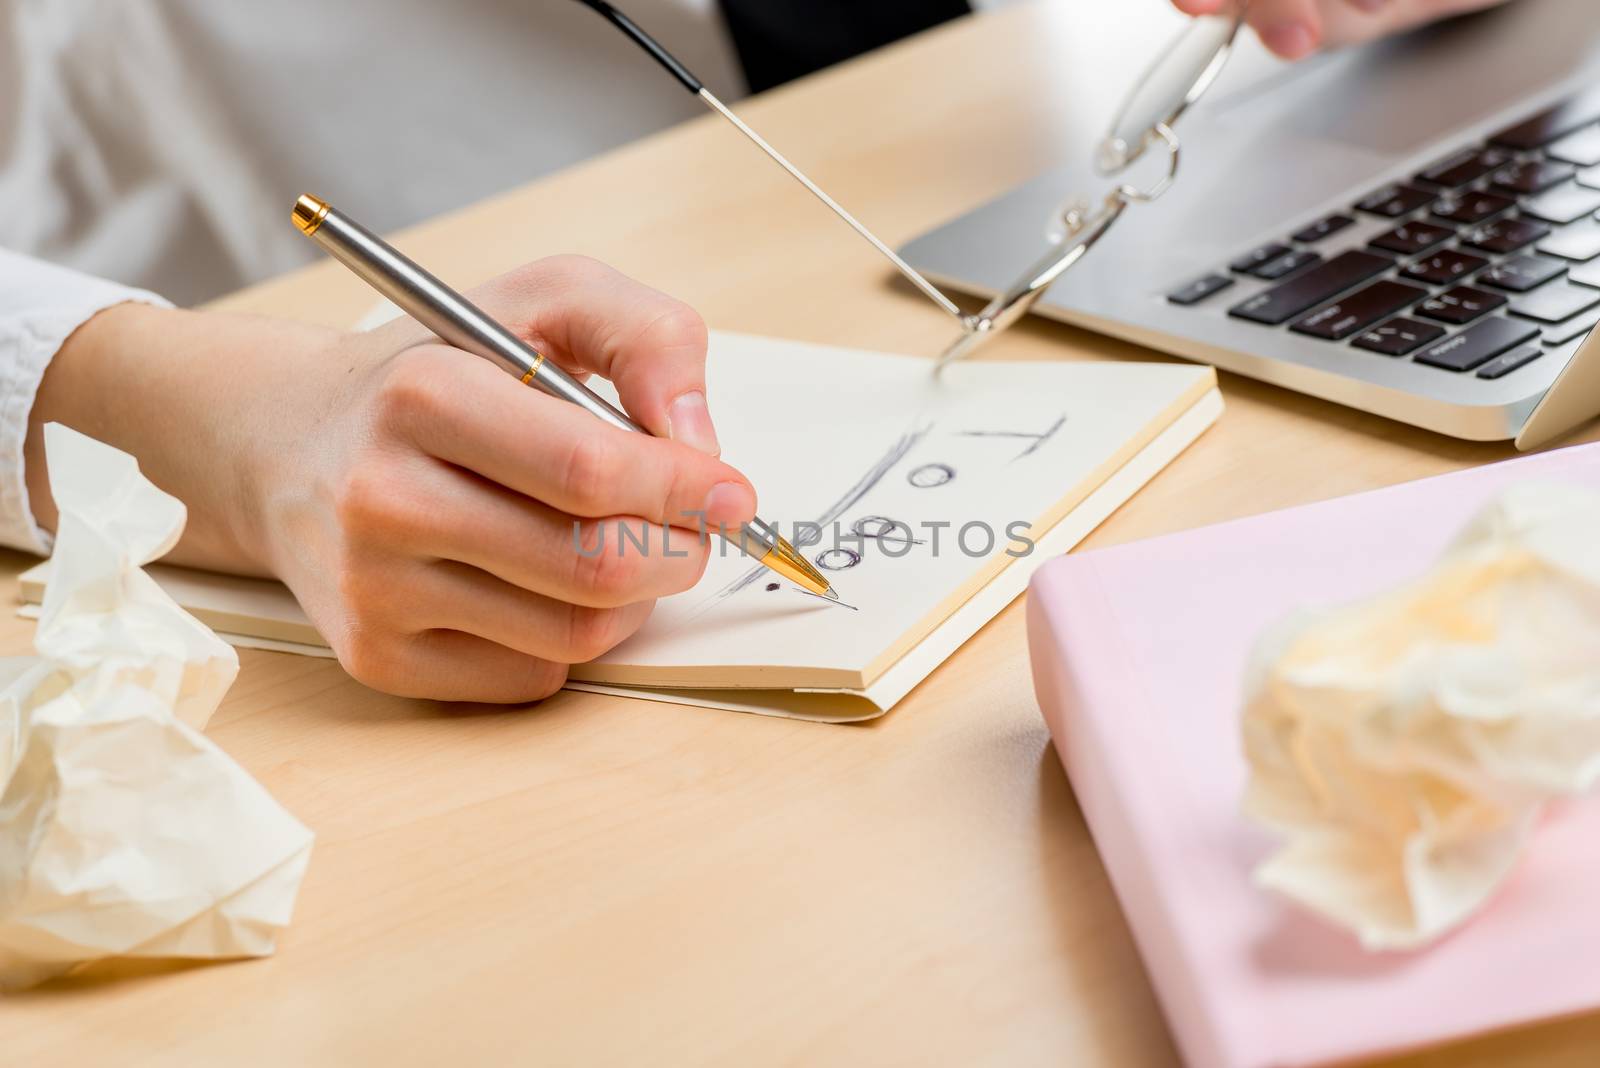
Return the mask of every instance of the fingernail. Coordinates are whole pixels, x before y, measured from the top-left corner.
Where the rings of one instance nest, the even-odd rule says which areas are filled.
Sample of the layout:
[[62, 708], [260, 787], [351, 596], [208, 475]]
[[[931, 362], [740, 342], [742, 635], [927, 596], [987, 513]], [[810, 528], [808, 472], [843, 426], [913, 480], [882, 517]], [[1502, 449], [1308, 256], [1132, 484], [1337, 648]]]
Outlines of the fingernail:
[[703, 509], [708, 524], [714, 526], [723, 525], [732, 526], [743, 524], [755, 515], [755, 501], [753, 491], [745, 484], [731, 481], [715, 484], [707, 495]]
[[1290, 22], [1269, 27], [1260, 34], [1267, 47], [1280, 56], [1287, 59], [1298, 59], [1307, 55], [1315, 49], [1316, 41], [1312, 30], [1302, 23]]
[[1354, 5], [1360, 9], [1368, 13], [1374, 13], [1379, 11], [1388, 6], [1390, 0], [1350, 0]]
[[672, 438], [698, 450], [715, 456], [720, 454], [720, 446], [711, 419], [704, 394], [696, 390], [680, 395], [669, 407], [670, 434]]

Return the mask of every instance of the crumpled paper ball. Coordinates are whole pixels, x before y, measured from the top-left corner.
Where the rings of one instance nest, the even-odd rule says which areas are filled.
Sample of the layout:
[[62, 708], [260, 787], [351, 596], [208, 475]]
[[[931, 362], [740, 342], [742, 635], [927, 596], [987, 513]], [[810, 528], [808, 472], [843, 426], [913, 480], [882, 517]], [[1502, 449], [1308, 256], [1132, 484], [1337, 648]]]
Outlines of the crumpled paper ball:
[[1507, 491], [1479, 514], [1427, 574], [1397, 590], [1279, 623], [1260, 638], [1248, 672], [1242, 733], [1251, 770], [1245, 812], [1286, 836], [1281, 849], [1256, 869], [1256, 879], [1350, 930], [1371, 950], [1404, 950], [1428, 944], [1473, 916], [1506, 880], [1548, 802], [1585, 793], [1600, 783], [1600, 494], [1570, 486], [1526, 485]]
[[58, 424], [45, 428], [51, 487], [60, 514], [52, 572], [35, 638], [36, 656], [0, 660], [0, 989], [25, 987], [103, 957], [223, 958], [269, 955], [290, 915], [314, 837], [238, 765], [200, 733], [238, 672], [237, 653], [176, 604], [140, 569], [175, 546], [186, 519], [185, 507], [144, 479], [132, 457]]

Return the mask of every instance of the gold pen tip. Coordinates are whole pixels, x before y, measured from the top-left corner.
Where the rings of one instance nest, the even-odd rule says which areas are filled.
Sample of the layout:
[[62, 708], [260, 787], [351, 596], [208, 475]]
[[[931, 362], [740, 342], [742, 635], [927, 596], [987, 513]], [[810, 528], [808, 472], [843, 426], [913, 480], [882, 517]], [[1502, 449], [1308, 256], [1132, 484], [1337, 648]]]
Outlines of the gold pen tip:
[[326, 202], [308, 194], [302, 194], [297, 200], [292, 211], [292, 219], [298, 229], [308, 236], [314, 234], [328, 213], [329, 206]]
[[790, 581], [819, 596], [831, 596], [831, 586], [820, 572], [784, 539], [779, 538], [776, 547], [768, 551], [761, 560], [762, 564]]

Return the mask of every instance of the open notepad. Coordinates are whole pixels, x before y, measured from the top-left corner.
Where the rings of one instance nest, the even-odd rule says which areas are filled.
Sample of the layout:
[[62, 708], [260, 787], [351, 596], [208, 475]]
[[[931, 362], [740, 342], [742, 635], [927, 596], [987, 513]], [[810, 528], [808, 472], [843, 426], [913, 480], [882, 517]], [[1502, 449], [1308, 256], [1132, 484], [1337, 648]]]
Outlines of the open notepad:
[[[930, 360], [720, 333], [712, 337], [707, 385], [726, 459], [748, 474], [760, 493], [762, 514], [826, 571], [849, 608], [833, 605], [781, 582], [733, 548], [715, 553], [705, 575], [694, 589], [662, 601], [640, 632], [595, 662], [572, 668], [571, 687], [834, 722], [870, 718], [886, 711], [1025, 588], [1034, 568], [1078, 542], [1215, 420], [1222, 406], [1212, 369], [1184, 364], [981, 361], [954, 365], [935, 377]], [[223, 633], [312, 648], [323, 645], [287, 591], [278, 585], [157, 566], [149, 569], [186, 608]], [[23, 576], [24, 596], [38, 599], [44, 565]]]

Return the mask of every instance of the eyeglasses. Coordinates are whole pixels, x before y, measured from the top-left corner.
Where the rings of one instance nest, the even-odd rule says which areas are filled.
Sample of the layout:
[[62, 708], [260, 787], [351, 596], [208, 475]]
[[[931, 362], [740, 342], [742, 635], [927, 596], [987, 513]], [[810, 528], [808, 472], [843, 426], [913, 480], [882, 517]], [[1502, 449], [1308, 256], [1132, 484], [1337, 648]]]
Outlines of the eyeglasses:
[[1135, 84], [1097, 148], [1094, 161], [1098, 175], [1114, 182], [1154, 149], [1166, 152], [1165, 172], [1145, 189], [1120, 181], [1096, 206], [1083, 199], [1068, 200], [1050, 223], [1051, 248], [977, 314], [968, 314], [735, 114], [656, 40], [605, 0], [580, 0], [623, 32], [711, 110], [722, 116], [886, 258], [909, 282], [961, 325], [961, 335], [940, 354], [938, 367], [964, 357], [1023, 317], [1054, 283], [1079, 262], [1132, 205], [1154, 202], [1170, 188], [1178, 172], [1182, 146], [1173, 128], [1212, 85], [1230, 57], [1244, 19], [1247, 2], [1237, 4], [1232, 15], [1197, 18], [1173, 40]]

